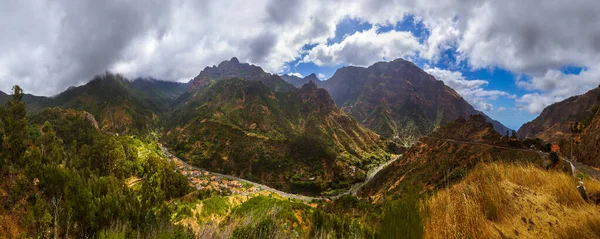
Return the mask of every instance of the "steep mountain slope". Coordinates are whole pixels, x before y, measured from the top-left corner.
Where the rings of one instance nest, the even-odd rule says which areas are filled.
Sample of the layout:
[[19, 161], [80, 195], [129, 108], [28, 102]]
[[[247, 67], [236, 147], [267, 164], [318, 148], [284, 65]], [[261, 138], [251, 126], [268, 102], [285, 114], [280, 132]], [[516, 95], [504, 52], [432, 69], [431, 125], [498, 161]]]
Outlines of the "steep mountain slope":
[[194, 78], [190, 83], [190, 91], [194, 91], [209, 86], [215, 82], [227, 78], [238, 77], [250, 81], [259, 81], [271, 89], [277, 92], [283, 92], [292, 91], [296, 88], [294, 86], [284, 81], [280, 76], [264, 72], [260, 67], [246, 63], [240, 63], [237, 58], [234, 57], [230, 60], [221, 62], [218, 66], [208, 67], [201, 71], [199, 75]]
[[326, 90], [320, 89], [313, 83], [306, 84], [301, 88], [288, 92], [276, 92], [261, 81], [251, 81], [238, 78], [229, 78], [220, 80], [211, 85], [190, 93], [186, 101], [179, 103], [169, 122], [169, 130], [164, 137], [168, 145], [182, 157], [197, 166], [262, 182], [270, 186], [290, 192], [319, 193], [328, 190], [346, 188], [364, 178], [368, 169], [385, 160], [384, 146], [378, 135], [364, 128], [353, 119], [336, 107]]
[[596, 167], [600, 167], [600, 110], [596, 110], [594, 117], [592, 118], [587, 126], [579, 136], [578, 139], [579, 139], [574, 152], [577, 161]]
[[148, 131], [160, 125], [159, 116], [168, 111], [170, 105], [178, 93], [185, 91], [186, 84], [159, 81], [155, 80], [138, 80], [131, 82], [122, 76], [109, 73], [104, 75], [98, 76], [83, 86], [72, 87], [53, 98], [52, 105], [64, 108], [70, 108], [80, 110], [84, 110], [95, 116], [99, 123], [100, 128], [105, 131], [122, 134]]
[[527, 123], [520, 127], [517, 133], [520, 138], [539, 138], [545, 141], [555, 143], [559, 143], [562, 139], [566, 139], [570, 137], [571, 131], [575, 123], [592, 116], [595, 112], [594, 108], [600, 101], [600, 87], [591, 90], [582, 95], [574, 96], [560, 102], [555, 103], [545, 108], [540, 115], [530, 122]]
[[538, 165], [547, 165], [548, 161], [545, 155], [539, 154], [535, 151], [526, 149], [529, 144], [503, 136], [496, 132], [482, 115], [474, 115], [467, 120], [460, 118], [449, 124], [438, 129], [428, 136], [422, 138], [399, 159], [386, 168], [382, 170], [360, 191], [359, 195], [378, 201], [385, 197], [407, 191], [426, 192], [459, 181], [480, 162], [499, 161], [522, 162], [532, 162]]
[[[350, 66], [341, 68], [328, 80], [323, 82], [323, 87], [329, 91], [337, 105], [364, 125], [385, 137], [392, 138], [405, 139], [410, 142], [429, 133], [439, 126], [461, 117], [467, 118], [472, 114], [483, 114], [476, 110], [452, 89], [425, 72], [412, 63], [401, 59], [397, 59], [390, 62], [379, 62], [367, 68]], [[504, 135], [509, 129], [498, 122], [485, 116], [488, 121], [493, 123], [496, 130]]]
[[303, 78], [302, 78], [295, 76], [286, 74], [282, 75], [281, 76], [282, 79], [296, 87], [300, 87], [312, 81], [318, 86], [321, 86], [323, 82], [317, 78], [317, 76], [313, 73], [309, 75]]

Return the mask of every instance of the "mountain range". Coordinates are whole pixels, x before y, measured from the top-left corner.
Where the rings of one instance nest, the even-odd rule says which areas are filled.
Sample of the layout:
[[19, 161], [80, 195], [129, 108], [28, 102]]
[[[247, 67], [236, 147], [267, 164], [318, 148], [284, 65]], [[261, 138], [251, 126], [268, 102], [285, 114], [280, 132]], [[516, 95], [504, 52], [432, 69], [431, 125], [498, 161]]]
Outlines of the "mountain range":
[[[600, 198], [600, 184], [587, 177], [598, 172], [584, 164], [600, 167], [600, 98], [597, 89], [549, 106], [538, 118], [518, 131], [525, 140], [505, 134], [509, 129], [474, 108], [455, 91], [411, 63], [402, 59], [377, 63], [369, 67], [343, 67], [328, 80], [321, 81], [313, 74], [303, 78], [270, 74], [259, 67], [233, 59], [205, 68], [188, 83], [165, 82], [151, 78], [139, 78], [131, 81], [119, 74], [105, 73], [80, 86], [72, 87], [53, 97], [23, 95], [29, 115], [25, 116], [23, 104], [8, 104], [0, 110], [1, 155], [0, 172], [5, 178], [0, 184], [0, 232], [16, 236], [20, 232], [41, 237], [74, 233], [75, 237], [118, 234], [122, 237], [160, 235], [152, 230], [165, 230], [164, 236], [191, 230], [197, 238], [264, 238], [264, 234], [279, 233], [277, 238], [352, 238], [356, 237], [395, 238], [403, 234], [395, 231], [387, 235], [387, 229], [415, 230], [434, 238], [502, 238], [508, 235], [542, 236], [556, 232], [565, 238], [585, 238], [597, 232], [599, 219], [594, 197]], [[579, 179], [585, 182], [589, 193], [581, 194], [574, 185]], [[535, 136], [549, 140], [558, 135], [559, 150]], [[0, 91], [0, 103], [11, 97]], [[124, 229], [115, 228], [115, 222], [125, 222]], [[266, 186], [285, 191], [265, 190]]]
[[475, 109], [452, 89], [408, 61], [400, 59], [389, 62], [380, 62], [368, 67], [346, 67], [339, 69], [328, 81], [321, 81], [313, 74], [301, 79], [293, 76], [269, 74], [257, 66], [239, 62], [235, 57], [216, 66], [205, 68], [187, 84], [160, 81], [150, 78], [140, 78], [130, 81], [120, 75], [108, 73], [95, 77], [85, 85], [73, 87], [53, 97], [25, 97], [28, 107], [32, 113], [48, 107], [69, 108], [86, 111], [94, 116], [101, 130], [119, 134], [137, 134], [159, 130], [164, 132], [163, 139], [178, 155], [197, 166], [262, 182], [274, 187], [292, 192], [315, 194], [340, 190], [364, 179], [368, 170], [389, 158], [389, 149], [398, 142], [409, 145], [417, 139], [454, 120], [480, 114], [497, 131], [504, 135], [509, 129]]

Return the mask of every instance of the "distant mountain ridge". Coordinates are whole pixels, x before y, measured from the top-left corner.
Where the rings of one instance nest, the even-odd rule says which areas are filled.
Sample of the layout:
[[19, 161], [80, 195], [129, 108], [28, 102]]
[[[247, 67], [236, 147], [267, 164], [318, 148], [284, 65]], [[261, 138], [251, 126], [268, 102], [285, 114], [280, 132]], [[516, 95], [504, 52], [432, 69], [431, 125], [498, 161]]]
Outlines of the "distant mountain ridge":
[[558, 143], [563, 139], [569, 138], [571, 134], [571, 129], [575, 123], [593, 115], [596, 112], [593, 110], [596, 105], [600, 103], [600, 87], [591, 90], [582, 95], [574, 96], [546, 107], [538, 117], [531, 121], [524, 124], [518, 129], [517, 134], [520, 138], [539, 138], [545, 141], [554, 143]]
[[320, 86], [324, 83], [313, 73], [303, 78], [298, 77], [293, 75], [289, 75], [287, 74], [281, 75], [281, 78], [287, 82], [295, 86], [296, 87], [300, 87], [304, 85], [304, 84], [308, 84], [311, 80], [313, 82], [318, 86]]
[[467, 118], [471, 115], [482, 114], [488, 121], [492, 123], [497, 131], [504, 135], [510, 129], [479, 111], [475, 109], [454, 90], [410, 62], [402, 59], [398, 59], [388, 62], [379, 62], [366, 68], [362, 67], [350, 66], [338, 69], [330, 79], [322, 83], [322, 87], [329, 91], [337, 105], [364, 125], [385, 137], [411, 141], [428, 134], [438, 127], [460, 117]]

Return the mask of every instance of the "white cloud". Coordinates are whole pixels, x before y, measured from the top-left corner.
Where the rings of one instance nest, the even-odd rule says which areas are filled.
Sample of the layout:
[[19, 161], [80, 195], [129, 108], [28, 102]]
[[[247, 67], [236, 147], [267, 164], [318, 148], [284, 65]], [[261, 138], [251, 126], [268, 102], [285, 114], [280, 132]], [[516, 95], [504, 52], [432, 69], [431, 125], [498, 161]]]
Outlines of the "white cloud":
[[304, 77], [301, 73], [295, 72], [291, 72], [293, 73], [288, 73], [288, 75], [295, 76], [299, 78], [303, 78]]
[[570, 74], [566, 74], [558, 70], [549, 69], [543, 74], [525, 79], [520, 79], [515, 83], [520, 87], [532, 91], [542, 92], [540, 93], [532, 93], [523, 95], [517, 102], [520, 109], [525, 110], [533, 114], [538, 114], [547, 106], [555, 102], [563, 100], [571, 96], [582, 94], [596, 87], [600, 81], [600, 66], [587, 70], [582, 70], [578, 75]]
[[[259, 65], [269, 72], [278, 73], [288, 71], [287, 63], [307, 54], [302, 60], [321, 65], [351, 64], [364, 66], [383, 59], [391, 60], [398, 57], [436, 61], [445, 59], [439, 54], [449, 49], [454, 50], [459, 60], [465, 60], [472, 69], [500, 67], [530, 78], [516, 81], [519, 86], [532, 92], [520, 98], [520, 108], [532, 112], [538, 112], [542, 106], [575, 94], [580, 94], [600, 83], [600, 32], [600, 2], [593, 0], [568, 1], [552, 0], [508, 0], [504, 1], [486, 0], [360, 0], [344, 1], [292, 0], [168, 1], [116, 0], [98, 1], [34, 0], [12, 1], [2, 0], [0, 13], [0, 90], [8, 91], [12, 85], [19, 84], [29, 93], [52, 95], [71, 85], [83, 83], [107, 69], [124, 73], [129, 77], [150, 76], [167, 80], [188, 81], [205, 67], [236, 56], [242, 61]], [[376, 32], [380, 27], [393, 25], [410, 14], [427, 28], [428, 33], [421, 43], [409, 32], [394, 30], [384, 33]], [[342, 42], [328, 45], [327, 40], [334, 37], [337, 24], [349, 18], [372, 24], [372, 29], [347, 35]], [[512, 95], [480, 89], [467, 92], [473, 100]], [[561, 74], [560, 69], [567, 65], [581, 66], [587, 69], [578, 76]], [[454, 81], [454, 88], [477, 88], [481, 81]], [[302, 49], [306, 44], [317, 45], [307, 53]], [[489, 108], [484, 102], [479, 108]]]
[[322, 73], [318, 73], [317, 75], [317, 79], [318, 78], [321, 80], [326, 80], [327, 78], [327, 76]]
[[462, 96], [472, 105], [476, 108], [483, 111], [489, 111], [493, 110], [493, 105], [487, 102], [490, 100], [495, 100], [499, 97], [505, 97], [515, 99], [516, 96], [503, 91], [493, 90], [487, 90], [482, 88], [490, 82], [483, 80], [469, 80], [465, 79], [461, 72], [446, 70], [443, 69], [426, 67], [425, 71], [455, 90]]
[[318, 45], [310, 50], [303, 60], [305, 62], [312, 62], [320, 66], [333, 66], [343, 64], [347, 64], [361, 66], [367, 66], [382, 60], [392, 60], [398, 58], [414, 57], [423, 47], [411, 32], [395, 31], [391, 31], [383, 33], [378, 33], [378, 27], [374, 27], [365, 31], [355, 33], [346, 37], [343, 41], [331, 45], [323, 44]]
[[506, 111], [506, 107], [500, 107], [496, 110], [499, 112], [501, 112]]
[[526, 94], [516, 100], [517, 108], [520, 110], [524, 110], [530, 112], [528, 113], [536, 114], [540, 113], [547, 106], [555, 102], [562, 100], [563, 98], [559, 97], [555, 97], [544, 94], [534, 93], [529, 93], [531, 94]]

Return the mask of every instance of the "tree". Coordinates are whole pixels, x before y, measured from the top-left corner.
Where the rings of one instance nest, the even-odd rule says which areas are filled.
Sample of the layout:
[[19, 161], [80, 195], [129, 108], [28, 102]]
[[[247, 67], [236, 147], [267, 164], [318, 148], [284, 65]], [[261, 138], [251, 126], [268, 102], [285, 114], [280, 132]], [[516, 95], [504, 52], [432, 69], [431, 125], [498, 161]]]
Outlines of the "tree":
[[515, 130], [512, 130], [512, 133], [511, 138], [516, 139], [517, 138], [517, 134]]
[[2, 134], [1, 147], [3, 154], [1, 155], [3, 160], [5, 160], [4, 164], [8, 163], [10, 165], [16, 164], [19, 165], [21, 164], [20, 160], [27, 148], [29, 139], [27, 129], [27, 124], [25, 104], [21, 101], [23, 96], [23, 91], [17, 84], [13, 88], [12, 98], [7, 102], [0, 115], [0, 122], [3, 127]]

